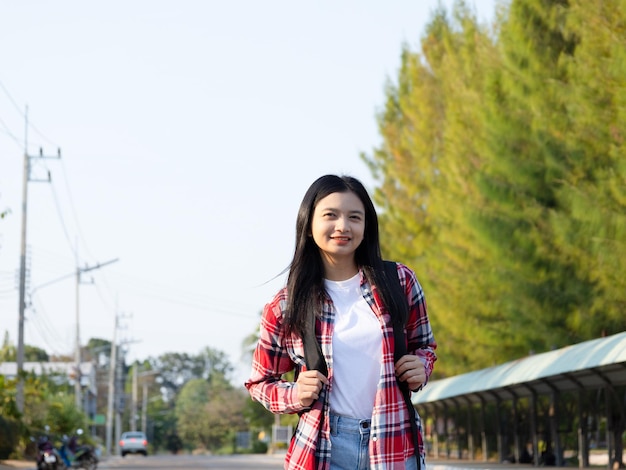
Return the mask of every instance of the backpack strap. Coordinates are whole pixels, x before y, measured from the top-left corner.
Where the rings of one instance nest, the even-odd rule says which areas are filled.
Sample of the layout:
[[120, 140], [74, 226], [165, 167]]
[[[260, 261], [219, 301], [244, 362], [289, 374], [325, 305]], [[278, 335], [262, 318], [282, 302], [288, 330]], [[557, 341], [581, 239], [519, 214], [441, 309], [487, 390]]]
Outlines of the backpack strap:
[[[398, 307], [404, 309], [404, 312], [390, 312], [392, 318], [394, 334], [394, 361], [396, 362], [407, 353], [406, 334], [405, 336], [404, 328], [408, 319], [408, 304], [405, 293], [402, 288], [398, 275], [396, 262], [391, 261], [384, 261], [385, 272], [391, 294], [399, 303]], [[409, 415], [417, 466], [419, 470], [421, 466], [421, 456], [419, 452], [419, 441], [416, 420], [416, 411], [411, 401], [411, 394], [407, 382], [398, 381], [397, 382], [409, 412]]]
[[327, 377], [328, 375], [327, 364], [323, 355], [320, 344], [317, 340], [316, 331], [316, 319], [315, 315], [311, 315], [309, 322], [306, 326], [305, 334], [303, 338], [302, 337], [306, 366], [308, 370], [317, 370]]

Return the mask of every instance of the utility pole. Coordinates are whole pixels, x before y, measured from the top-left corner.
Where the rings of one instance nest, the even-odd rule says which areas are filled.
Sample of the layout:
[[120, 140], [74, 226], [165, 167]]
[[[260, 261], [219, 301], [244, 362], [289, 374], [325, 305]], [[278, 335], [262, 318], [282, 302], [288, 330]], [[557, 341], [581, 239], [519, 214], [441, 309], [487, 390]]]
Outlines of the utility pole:
[[[76, 336], [75, 340], [76, 342], [75, 357], [76, 369], [75, 388], [75, 404], [78, 409], [84, 409], [82, 405], [81, 374], [81, 361], [80, 328], [79, 290], [81, 275], [83, 273], [97, 269], [118, 261], [118, 258], [103, 263], [99, 263], [93, 266], [85, 266], [83, 269], [77, 266], [76, 273]], [[78, 260], [78, 254], [76, 250], [77, 262]]]
[[148, 394], [148, 384], [144, 382], [143, 384], [143, 388], [142, 411], [142, 416], [141, 420], [142, 424], [142, 430], [147, 436], [147, 416]]
[[131, 413], [130, 423], [131, 427], [131, 431], [136, 431], [137, 405], [137, 373], [138, 363], [133, 364], [132, 388]]
[[117, 346], [116, 344], [117, 340], [118, 318], [117, 312], [116, 312], [114, 332], [113, 333], [113, 341], [111, 347], [111, 353], [109, 365], [109, 375], [108, 390], [107, 409], [106, 432], [106, 452], [108, 456], [112, 455], [111, 451], [113, 424], [113, 414], [115, 391], [115, 373], [117, 366]]
[[[124, 396], [123, 389], [124, 391], [123, 382], [122, 367], [125, 363], [124, 355], [125, 351], [123, 347], [121, 350], [121, 355], [122, 359], [116, 368], [117, 370], [116, 376], [117, 384], [117, 389], [123, 391], [117, 395], [116, 404], [115, 427], [119, 438], [121, 430], [122, 422], [122, 415], [124, 407]], [[120, 451], [119, 444], [119, 439], [116, 439], [116, 452], [118, 455]]]
[[25, 119], [25, 138], [23, 172], [22, 204], [21, 245], [20, 260], [18, 322], [17, 366], [18, 381], [16, 392], [16, 401], [17, 407], [20, 412], [24, 412], [24, 388], [23, 375], [24, 353], [24, 325], [25, 303], [26, 277], [27, 214], [28, 190], [28, 182], [51, 182], [50, 172], [48, 171], [48, 178], [43, 180], [31, 179], [30, 171], [31, 167], [31, 159], [37, 158], [42, 159], [53, 158], [57, 159], [61, 157], [61, 153], [59, 148], [57, 156], [52, 157], [44, 156], [41, 148], [39, 155], [35, 156], [28, 155], [27, 135], [28, 135], [28, 108], [26, 108]]
[[[136, 422], [138, 417], [137, 413], [138, 407], [138, 379], [152, 375], [156, 375], [160, 373], [154, 370], [150, 370], [142, 372], [137, 371], [139, 364], [136, 362], [133, 367], [132, 399], [130, 423], [131, 431], [136, 431]], [[143, 388], [142, 414], [141, 419], [142, 431], [146, 434], [147, 412], [147, 395], [148, 391], [145, 379], [142, 384]]]

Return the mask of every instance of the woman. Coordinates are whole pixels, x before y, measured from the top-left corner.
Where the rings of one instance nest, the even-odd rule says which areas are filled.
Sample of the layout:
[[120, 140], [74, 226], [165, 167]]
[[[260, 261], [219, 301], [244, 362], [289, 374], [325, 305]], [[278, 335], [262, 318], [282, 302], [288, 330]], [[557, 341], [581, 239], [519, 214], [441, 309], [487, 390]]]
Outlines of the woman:
[[[394, 363], [394, 337], [391, 314], [399, 308], [385, 277], [380, 250], [377, 214], [368, 193], [357, 179], [346, 176], [325, 175], [316, 180], [307, 191], [300, 206], [296, 226], [296, 246], [286, 285], [264, 308], [260, 328], [260, 337], [254, 354], [251, 376], [245, 384], [252, 397], [274, 413], [300, 413], [300, 419], [286, 456], [285, 468], [298, 470], [391, 469], [417, 469], [424, 456], [419, 415], [417, 421], [419, 448], [415, 453], [409, 410], [402, 396], [399, 383], [406, 383], [410, 390], [417, 391], [427, 382], [436, 359], [435, 352], [436, 345], [429, 322], [423, 292], [413, 272], [403, 264], [397, 264], [397, 274], [409, 307], [406, 329], [407, 353]], [[307, 325], [314, 322], [318, 341], [327, 366], [327, 376], [320, 370], [306, 370], [303, 341]], [[296, 382], [285, 381], [282, 375], [296, 369]]]

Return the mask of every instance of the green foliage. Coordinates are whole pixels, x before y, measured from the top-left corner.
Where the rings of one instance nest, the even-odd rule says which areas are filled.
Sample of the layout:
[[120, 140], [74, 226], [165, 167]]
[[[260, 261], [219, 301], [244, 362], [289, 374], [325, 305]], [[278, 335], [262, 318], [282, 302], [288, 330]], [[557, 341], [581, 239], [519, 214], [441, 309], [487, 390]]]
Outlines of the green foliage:
[[[8, 331], [5, 331], [2, 345], [0, 348], [0, 362], [17, 362], [17, 348], [10, 340]], [[46, 351], [38, 347], [29, 345], [24, 345], [24, 358], [25, 362], [49, 362], [49, 356]]]
[[396, 83], [388, 85], [384, 110], [378, 115], [383, 144], [364, 159], [379, 183], [374, 196], [381, 213], [381, 235], [385, 257], [403, 261], [415, 269], [427, 295], [431, 320], [438, 343], [437, 375], [451, 375], [515, 359], [532, 351], [539, 352], [626, 329], [626, 280], [623, 275], [626, 256], [626, 169], [623, 144], [626, 127], [626, 26], [625, 0], [602, 2], [542, 0], [513, 0], [498, 16], [491, 30], [480, 24], [461, 0], [457, 2], [450, 18], [443, 8], [435, 12], [422, 39], [421, 53], [404, 49]]
[[47, 352], [43, 349], [35, 346], [25, 345], [24, 348], [24, 355], [25, 361], [30, 362], [49, 362], [49, 356]]
[[6, 459], [10, 458], [14, 451], [18, 447], [20, 432], [20, 425], [18, 420], [1, 415], [0, 416], [0, 460]]
[[590, 327], [595, 335], [610, 333], [624, 329], [624, 317], [626, 282], [623, 274], [626, 255], [626, 172], [624, 140], [626, 132], [626, 3], [622, 0], [601, 2], [573, 1], [563, 29], [577, 39], [576, 54], [563, 58], [563, 68], [568, 72], [568, 86], [560, 90], [567, 107], [569, 125], [562, 136], [567, 150], [565, 159], [560, 163], [563, 175], [556, 192], [565, 210], [561, 213], [555, 213], [551, 221], [564, 254], [572, 259], [578, 269], [586, 273], [596, 295], [591, 296], [585, 309], [576, 309], [567, 321], [572, 329]]
[[176, 402], [177, 428], [180, 436], [185, 443], [215, 451], [228, 443], [233, 432], [246, 429], [246, 425], [241, 412], [244, 407], [246, 396], [243, 391], [235, 389], [225, 381], [214, 380], [210, 383], [202, 379], [191, 379], [181, 390]]
[[43, 432], [46, 426], [50, 426], [50, 434], [58, 439], [61, 435], [74, 433], [78, 428], [87, 429], [86, 417], [81, 410], [76, 409], [73, 395], [66, 393], [65, 386], [59, 384], [58, 377], [54, 374], [39, 376], [25, 372], [22, 376], [24, 385], [24, 412], [20, 413], [17, 408], [15, 399], [17, 384], [17, 379], [7, 380], [5, 376], [0, 376], [0, 458], [6, 458], [10, 456], [18, 458], [23, 456], [31, 436], [36, 436]]
[[7, 380], [4, 376], [0, 375], [0, 459], [7, 459], [18, 445], [19, 439], [21, 432], [20, 415], [16, 405], [15, 396], [15, 381]]
[[[157, 358], [122, 366], [126, 376], [125, 391], [129, 396], [133, 391], [133, 373], [137, 371], [137, 386], [145, 387], [148, 396], [146, 413], [150, 443], [154, 450], [161, 449], [177, 452], [184, 448], [204, 447], [216, 449], [231, 441], [235, 431], [246, 429], [243, 413], [247, 393], [234, 389], [227, 380], [232, 368], [224, 353], [207, 347], [196, 355], [169, 353]], [[67, 378], [61, 374], [50, 374], [39, 376], [29, 373], [24, 373], [25, 410], [22, 414], [18, 412], [15, 399], [17, 381], [0, 377], [0, 457], [23, 457], [31, 436], [38, 436], [49, 425], [49, 433], [59, 442], [60, 436], [74, 434], [78, 428], [89, 429], [87, 419], [82, 410], [76, 409], [73, 388], [68, 387]], [[93, 337], [84, 349], [88, 358], [97, 359], [100, 354], [110, 355], [111, 342]], [[15, 356], [15, 349], [6, 333], [0, 353], [2, 360], [12, 360]], [[28, 347], [24, 349], [32, 360], [45, 360], [48, 356], [40, 348]], [[197, 393], [188, 406], [198, 381], [205, 384], [208, 394]], [[202, 416], [202, 422], [212, 424], [195, 430], [192, 423], [198, 416]], [[189, 382], [188, 390], [179, 403], [178, 394]], [[184, 435], [178, 432], [178, 415], [182, 418]], [[122, 419], [126, 423], [130, 419], [128, 406]], [[88, 433], [84, 437], [87, 442], [90, 438]]]
[[224, 352], [207, 347], [197, 355], [192, 355], [185, 353], [167, 353], [162, 355], [157, 358], [150, 358], [149, 363], [152, 370], [160, 371], [161, 384], [165, 389], [167, 394], [166, 398], [173, 400], [179, 392], [182, 386], [191, 380], [196, 378], [200, 378], [210, 380], [211, 376], [228, 377], [233, 369]]
[[84, 349], [86, 354], [83, 355], [83, 360], [97, 360], [100, 355], [110, 358], [111, 356], [112, 345], [111, 341], [105, 339], [97, 338], [90, 338], [87, 345]]
[[274, 414], [267, 410], [263, 405], [258, 402], [253, 400], [248, 396], [243, 409], [243, 416], [252, 428], [267, 430], [271, 429], [272, 424], [274, 424]]
[[172, 453], [176, 454], [183, 449], [183, 444], [181, 439], [176, 433], [172, 433], [167, 435], [166, 440], [166, 449]]
[[17, 350], [14, 344], [10, 340], [9, 333], [5, 329], [5, 333], [3, 339], [2, 345], [0, 349], [0, 362], [16, 362], [17, 354]]
[[173, 443], [179, 438], [176, 431], [176, 420], [174, 403], [164, 401], [160, 399], [149, 401], [148, 405], [147, 418], [150, 425], [151, 433], [151, 444], [155, 449], [166, 449], [172, 452], [181, 450], [182, 447], [177, 448]]

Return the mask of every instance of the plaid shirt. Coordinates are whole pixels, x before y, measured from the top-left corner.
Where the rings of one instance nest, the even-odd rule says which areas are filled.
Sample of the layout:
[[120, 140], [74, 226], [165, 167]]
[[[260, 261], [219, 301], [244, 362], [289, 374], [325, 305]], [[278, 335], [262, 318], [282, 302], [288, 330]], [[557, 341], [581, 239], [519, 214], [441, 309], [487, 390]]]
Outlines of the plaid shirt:
[[[408, 410], [398, 386], [394, 370], [394, 335], [390, 315], [381, 307], [382, 303], [376, 288], [371, 286], [361, 272], [361, 289], [363, 296], [379, 319], [383, 334], [381, 376], [378, 384], [372, 416], [369, 448], [370, 470], [405, 469], [405, 461], [413, 455], [414, 451]], [[285, 335], [282, 323], [287, 303], [287, 289], [282, 289], [264, 309], [260, 327], [260, 337], [254, 353], [251, 376], [245, 384], [253, 399], [258, 401], [273, 413], [295, 413], [305, 410], [299, 403], [295, 382], [284, 381], [282, 375], [296, 368], [306, 370], [302, 339], [295, 335]], [[333, 375], [332, 337], [335, 312], [330, 296], [325, 297], [322, 314], [317, 323], [317, 335], [328, 366], [330, 386], [324, 388], [319, 399], [315, 402], [310, 410], [302, 414], [286, 455], [285, 468], [293, 470], [329, 470], [331, 446], [330, 439], [328, 393], [332, 393]], [[427, 381], [431, 374], [436, 357], [434, 352], [436, 345], [429, 321], [423, 291], [412, 270], [398, 263], [399, 278], [409, 300], [409, 318], [406, 326], [408, 354], [415, 354], [421, 358], [425, 366]], [[418, 422], [420, 453], [424, 455], [421, 421], [418, 414]]]

